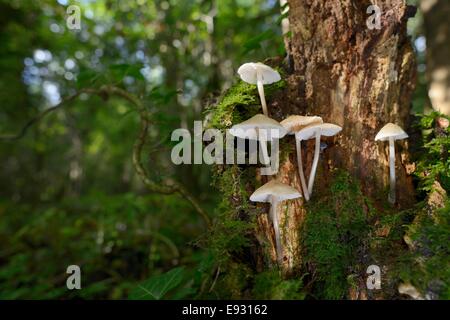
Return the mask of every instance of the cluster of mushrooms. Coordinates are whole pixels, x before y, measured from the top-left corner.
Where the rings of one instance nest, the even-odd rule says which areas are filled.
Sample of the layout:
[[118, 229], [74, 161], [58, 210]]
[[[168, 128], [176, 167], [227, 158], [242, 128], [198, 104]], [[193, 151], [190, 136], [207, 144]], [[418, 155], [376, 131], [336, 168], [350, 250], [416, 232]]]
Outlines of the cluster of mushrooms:
[[[263, 114], [258, 114], [243, 122], [235, 125], [230, 129], [230, 133], [238, 138], [258, 141], [261, 149], [263, 164], [268, 164], [269, 160], [267, 148], [267, 143], [282, 138], [287, 134], [295, 135], [298, 168], [301, 184], [301, 193], [296, 189], [286, 184], [272, 180], [260, 187], [249, 197], [252, 202], [267, 202], [271, 204], [270, 215], [274, 228], [277, 260], [281, 264], [282, 256], [282, 248], [277, 208], [280, 201], [299, 198], [303, 196], [307, 202], [310, 198], [313, 190], [314, 181], [321, 149], [321, 136], [334, 136], [342, 130], [340, 126], [329, 123], [324, 123], [320, 116], [310, 116], [292, 115], [280, 122], [269, 117], [264, 92], [264, 86], [281, 80], [280, 73], [263, 63], [245, 63], [237, 70], [242, 80], [250, 84], [256, 84], [262, 105]], [[409, 137], [400, 127], [389, 122], [378, 133], [375, 138], [376, 142], [389, 140], [390, 162], [390, 185], [389, 202], [395, 203], [395, 141]], [[315, 148], [313, 161], [309, 178], [307, 184], [302, 165], [301, 141], [315, 139]]]

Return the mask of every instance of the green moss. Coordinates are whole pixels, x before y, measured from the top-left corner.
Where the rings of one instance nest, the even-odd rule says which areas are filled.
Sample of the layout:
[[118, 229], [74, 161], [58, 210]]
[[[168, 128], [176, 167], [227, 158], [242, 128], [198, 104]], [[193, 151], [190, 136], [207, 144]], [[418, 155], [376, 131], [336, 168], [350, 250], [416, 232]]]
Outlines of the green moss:
[[[254, 227], [254, 221], [257, 211], [256, 207], [250, 204], [248, 199], [250, 194], [246, 191], [248, 188], [255, 189], [256, 166], [225, 165], [213, 167], [214, 186], [222, 193], [222, 200], [217, 210], [218, 220], [218, 227], [221, 228], [220, 232], [214, 232], [213, 247], [219, 249], [221, 256], [227, 251], [237, 251], [250, 244], [246, 237], [250, 229]], [[209, 127], [225, 130], [235, 124], [246, 120], [254, 115], [262, 112], [256, 85], [251, 85], [239, 80], [235, 85], [230, 88], [221, 98], [217, 105], [208, 108], [206, 112], [210, 115]], [[285, 82], [282, 80], [274, 84], [265, 86], [266, 99], [274, 92], [285, 87]], [[282, 74], [283, 70], [277, 70]]]
[[301, 300], [305, 298], [305, 294], [302, 290], [302, 279], [292, 279], [286, 280], [281, 277], [278, 271], [273, 270], [271, 271], [263, 272], [256, 275], [254, 279], [254, 285], [252, 291], [252, 297], [255, 299], [264, 299], [287, 300]]
[[402, 281], [411, 283], [424, 295], [429, 295], [434, 299], [442, 299], [446, 300], [450, 299], [450, 201], [448, 201], [445, 207], [435, 211], [432, 216], [427, 214], [426, 210], [421, 211], [413, 223], [407, 226], [406, 236], [412, 241], [414, 248], [411, 252], [401, 255], [395, 269], [395, 273]]
[[[234, 124], [236, 124], [246, 120], [259, 113], [262, 113], [262, 109], [256, 85], [252, 85], [239, 80], [236, 84], [226, 91], [217, 104], [211, 107], [207, 108], [206, 113], [210, 115], [210, 122], [208, 123], [208, 127], [215, 128], [220, 130], [229, 128]], [[286, 85], [285, 81], [282, 80], [273, 84], [264, 86], [266, 99], [275, 92], [285, 87]], [[283, 71], [277, 70], [281, 73]]]
[[[258, 186], [255, 179], [257, 166], [222, 165], [213, 167], [213, 185], [220, 191], [222, 200], [216, 209], [216, 223], [207, 240], [208, 246], [221, 270], [221, 275], [216, 288], [221, 297], [236, 298], [246, 298], [250, 289], [255, 272], [251, 271], [252, 266], [249, 261], [249, 248], [256, 240], [254, 234], [256, 217], [263, 212], [249, 201], [249, 190], [255, 190]], [[250, 85], [242, 81], [239, 81], [226, 92], [215, 106], [209, 107], [206, 111], [210, 119], [207, 127], [222, 130], [228, 129], [234, 124], [244, 121], [262, 111], [256, 85]], [[285, 81], [281, 81], [264, 87], [267, 99], [276, 91], [285, 87]]]
[[397, 287], [400, 282], [408, 282], [418, 289], [422, 295], [434, 299], [450, 299], [450, 205], [448, 201], [445, 207], [437, 210], [429, 207], [426, 202], [432, 191], [436, 182], [440, 183], [445, 190], [449, 191], [450, 164], [448, 156], [448, 151], [450, 144], [450, 130], [435, 130], [435, 119], [443, 115], [437, 113], [421, 116], [419, 126], [424, 135], [424, 139], [420, 154], [416, 159], [417, 169], [415, 173], [417, 177], [424, 201], [419, 203], [412, 209], [384, 216], [380, 221], [379, 229], [389, 229], [388, 237], [374, 237], [371, 242], [372, 256], [382, 265], [389, 265], [390, 270], [386, 275], [385, 281], [392, 284], [393, 295], [397, 294]]
[[219, 280], [217, 286], [217, 291], [219, 298], [238, 299], [246, 299], [250, 298], [248, 295], [248, 288], [251, 283], [252, 277], [252, 273], [251, 269], [247, 266], [241, 263], [230, 262], [224, 270], [223, 274]]
[[257, 92], [255, 86], [250, 85], [242, 81], [240, 81], [228, 90], [217, 105], [207, 110], [207, 112], [211, 112], [212, 116], [209, 125], [214, 128], [221, 129], [225, 129], [231, 127], [232, 124], [241, 122], [243, 120], [239, 112], [235, 112], [236, 109], [242, 111], [246, 108], [247, 113], [249, 109], [256, 113], [259, 107], [258, 103]]
[[313, 274], [314, 287], [311, 293], [315, 298], [336, 299], [344, 298], [351, 284], [352, 274], [361, 272], [363, 267], [360, 260], [361, 255], [364, 250], [370, 231], [369, 220], [373, 210], [361, 192], [358, 185], [354, 183], [346, 172], [339, 171], [335, 173], [332, 184], [328, 192], [317, 196], [315, 200], [308, 203], [307, 208], [308, 214], [303, 228], [304, 256], [305, 267]]
[[[450, 203], [448, 199], [445, 207], [437, 210], [429, 207], [424, 200], [412, 210], [399, 214], [397, 223], [392, 224], [397, 226], [386, 241], [385, 246], [391, 245], [390, 250], [383, 251], [393, 254], [392, 245], [396, 243], [397, 237], [404, 238], [408, 243], [411, 250], [407, 251], [399, 249], [392, 268], [392, 277], [404, 282], [409, 282], [419, 290], [423, 296], [435, 299], [450, 299]], [[430, 196], [436, 182], [440, 184], [446, 192], [450, 192], [450, 159], [448, 151], [450, 147], [450, 129], [436, 129], [436, 119], [440, 117], [449, 118], [441, 114], [435, 112], [428, 115], [421, 115], [418, 127], [423, 132], [423, 143], [420, 149], [420, 153], [416, 160], [417, 168], [415, 173], [418, 179], [419, 187], [423, 192], [422, 196], [426, 199]]]
[[436, 120], [439, 117], [450, 119], [450, 117], [434, 112], [428, 115], [422, 115], [418, 125], [423, 134], [423, 141], [420, 155], [417, 160], [417, 170], [414, 172], [419, 179], [419, 187], [426, 192], [430, 192], [435, 181], [438, 181], [446, 191], [448, 193], [450, 193], [450, 158], [449, 154], [450, 146], [450, 127], [446, 129], [435, 130]]
[[224, 263], [231, 255], [240, 254], [247, 247], [251, 244], [249, 237], [255, 226], [256, 208], [250, 205], [249, 200], [249, 195], [246, 190], [246, 184], [253, 181], [256, 173], [254, 169], [243, 170], [237, 165], [231, 166], [223, 166], [216, 169], [214, 176], [214, 184], [218, 188], [222, 195], [222, 199], [216, 211], [217, 216], [217, 220], [209, 240], [209, 245], [215, 254], [217, 261]]

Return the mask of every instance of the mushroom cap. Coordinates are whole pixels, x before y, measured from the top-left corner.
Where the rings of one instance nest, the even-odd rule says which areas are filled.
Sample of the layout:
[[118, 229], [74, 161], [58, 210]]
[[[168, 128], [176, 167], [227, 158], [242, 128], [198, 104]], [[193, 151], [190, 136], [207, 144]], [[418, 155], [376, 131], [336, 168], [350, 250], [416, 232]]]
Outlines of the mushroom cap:
[[323, 121], [321, 117], [317, 116], [309, 116], [291, 115], [279, 123], [288, 131], [288, 134], [294, 134], [299, 131], [306, 126], [313, 124], [319, 124], [323, 123]]
[[250, 200], [256, 202], [271, 202], [271, 198], [272, 196], [276, 197], [278, 201], [298, 198], [302, 196], [299, 191], [289, 185], [278, 182], [276, 180], [272, 180], [259, 188], [250, 196]]
[[408, 138], [408, 134], [399, 126], [395, 124], [391, 123], [388, 123], [378, 132], [375, 138], [375, 141], [385, 141], [391, 139], [389, 138], [394, 138], [394, 140], [398, 140]]
[[309, 125], [297, 132], [296, 133], [296, 138], [302, 140], [306, 140], [311, 139], [315, 137], [317, 132], [319, 132], [321, 136], [333, 136], [340, 132], [343, 128], [339, 126], [334, 124], [328, 123], [321, 123], [317, 124], [315, 123], [310, 125]]
[[266, 116], [261, 114], [257, 114], [251, 118], [241, 123], [234, 125], [229, 131], [232, 135], [243, 139], [258, 140], [262, 140], [269, 141], [273, 139], [279, 139], [285, 136], [287, 132], [285, 128], [277, 121]]
[[262, 82], [264, 85], [273, 83], [281, 80], [280, 74], [275, 70], [268, 66], [262, 63], [256, 62], [258, 63], [249, 62], [251, 63], [246, 63], [240, 66], [237, 72], [240, 76], [242, 80], [248, 83], [253, 84], [257, 84], [257, 74], [260, 73], [262, 77]]

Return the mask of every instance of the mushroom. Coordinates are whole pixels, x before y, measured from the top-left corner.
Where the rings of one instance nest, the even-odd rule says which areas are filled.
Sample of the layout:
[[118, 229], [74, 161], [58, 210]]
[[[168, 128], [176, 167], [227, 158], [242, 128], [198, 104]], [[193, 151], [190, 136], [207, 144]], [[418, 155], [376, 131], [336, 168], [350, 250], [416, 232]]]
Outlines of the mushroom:
[[388, 200], [391, 204], [395, 204], [396, 193], [395, 186], [396, 182], [395, 169], [395, 140], [399, 140], [403, 139], [408, 138], [408, 134], [400, 127], [397, 125], [392, 123], [388, 123], [378, 132], [375, 138], [375, 141], [384, 141], [389, 140], [389, 150], [390, 182], [390, 190]]
[[310, 176], [308, 182], [308, 190], [309, 196], [311, 196], [315, 177], [316, 172], [319, 158], [321, 146], [320, 139], [321, 136], [334, 136], [343, 129], [341, 127], [334, 124], [328, 123], [315, 123], [305, 127], [296, 133], [296, 138], [302, 140], [306, 140], [311, 139], [315, 137], [315, 151]]
[[251, 62], [243, 64], [239, 67], [238, 72], [242, 80], [248, 83], [257, 85], [258, 91], [260, 98], [264, 115], [269, 117], [266, 103], [264, 91], [264, 85], [271, 84], [277, 82], [281, 80], [280, 74], [275, 70], [268, 66], [262, 63], [255, 63]]
[[229, 131], [232, 135], [243, 139], [256, 140], [260, 142], [260, 144], [262, 155], [262, 163], [266, 165], [270, 163], [270, 160], [268, 156], [267, 145], [267, 141], [271, 141], [275, 139], [279, 139], [285, 136], [286, 130], [282, 125], [275, 120], [271, 119], [266, 116], [261, 114], [258, 114], [243, 122], [233, 126]]
[[319, 124], [323, 123], [322, 118], [317, 116], [306, 116], [292, 115], [283, 120], [280, 124], [288, 131], [288, 134], [295, 134], [296, 145], [297, 159], [299, 173], [304, 196], [307, 201], [309, 201], [309, 194], [304, 173], [302, 164], [301, 143], [302, 139], [298, 132], [303, 128], [307, 126], [315, 123]]
[[268, 202], [271, 204], [270, 213], [270, 217], [272, 220], [273, 225], [275, 234], [276, 246], [276, 250], [277, 260], [280, 264], [282, 261], [282, 248], [279, 225], [279, 218], [277, 210], [278, 203], [284, 200], [300, 198], [301, 194], [294, 188], [288, 185], [272, 180], [256, 190], [250, 197], [250, 200], [254, 202]]

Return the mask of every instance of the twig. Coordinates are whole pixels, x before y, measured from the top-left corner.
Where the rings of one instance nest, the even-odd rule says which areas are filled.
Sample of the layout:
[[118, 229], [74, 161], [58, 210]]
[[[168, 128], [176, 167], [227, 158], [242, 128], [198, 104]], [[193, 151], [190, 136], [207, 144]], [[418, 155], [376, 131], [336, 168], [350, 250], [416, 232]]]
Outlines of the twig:
[[84, 93], [93, 95], [97, 95], [103, 98], [113, 95], [118, 96], [126, 100], [136, 107], [140, 117], [140, 122], [141, 128], [137, 139], [133, 148], [133, 164], [137, 173], [146, 187], [148, 188], [150, 192], [168, 195], [178, 193], [191, 204], [198, 214], [202, 217], [208, 228], [210, 228], [212, 224], [210, 219], [206, 212], [200, 205], [195, 197], [186, 190], [186, 188], [179, 183], [174, 181], [166, 185], [160, 185], [152, 180], [142, 164], [141, 156], [143, 148], [146, 142], [150, 125], [149, 114], [139, 98], [120, 88], [115, 86], [103, 86], [99, 89], [86, 88], [79, 91], [73, 95], [64, 99], [57, 105], [47, 109], [28, 121], [18, 134], [12, 135], [0, 135], [0, 140], [7, 140], [12, 141], [17, 140], [23, 137], [31, 126], [38, 122], [47, 115], [59, 109], [69, 102], [74, 100]]
[[217, 268], [215, 277], [214, 278], [213, 282], [209, 290], [210, 294], [212, 292], [219, 276], [220, 272], [220, 264]]
[[74, 100], [84, 93], [91, 93], [92, 89], [84, 89], [79, 91], [73, 95], [66, 98], [62, 100], [56, 105], [47, 109], [40, 113], [36, 116], [28, 121], [17, 134], [5, 135], [0, 135], [0, 140], [7, 140], [12, 141], [20, 139], [24, 136], [30, 127], [36, 123], [49, 114], [59, 109], [69, 102]]

